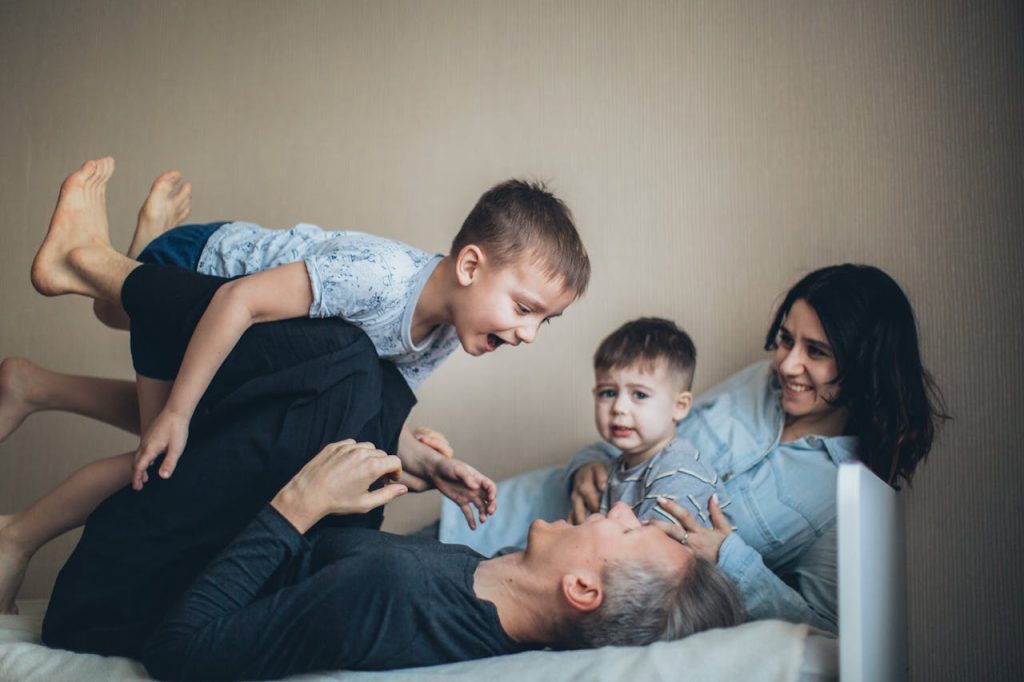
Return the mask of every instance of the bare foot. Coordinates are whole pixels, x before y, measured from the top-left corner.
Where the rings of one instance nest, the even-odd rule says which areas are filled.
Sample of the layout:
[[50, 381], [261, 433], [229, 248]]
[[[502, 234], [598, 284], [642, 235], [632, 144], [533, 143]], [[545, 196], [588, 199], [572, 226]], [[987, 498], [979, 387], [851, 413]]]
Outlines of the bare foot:
[[10, 538], [9, 527], [14, 519], [15, 515], [0, 515], [0, 614], [18, 614], [18, 609], [15, 600], [24, 578], [29, 558], [14, 541]]
[[26, 417], [35, 412], [36, 408], [29, 398], [28, 388], [30, 384], [29, 375], [36, 366], [25, 358], [13, 357], [4, 360], [0, 365], [0, 443], [19, 427]]
[[191, 183], [187, 182], [180, 184], [182, 175], [179, 171], [170, 170], [157, 177], [152, 186], [150, 192], [139, 213], [137, 227], [127, 254], [129, 258], [134, 258], [155, 238], [172, 228], [182, 224], [190, 216], [191, 206]]
[[68, 258], [72, 251], [83, 247], [98, 246], [110, 246], [105, 197], [106, 185], [114, 170], [114, 161], [110, 156], [99, 159], [88, 161], [77, 171], [67, 177], [61, 187], [57, 204], [50, 223], [48, 232], [32, 264], [31, 277], [34, 288], [44, 295], [53, 296], [68, 293], [89, 293], [86, 285], [69, 265]]

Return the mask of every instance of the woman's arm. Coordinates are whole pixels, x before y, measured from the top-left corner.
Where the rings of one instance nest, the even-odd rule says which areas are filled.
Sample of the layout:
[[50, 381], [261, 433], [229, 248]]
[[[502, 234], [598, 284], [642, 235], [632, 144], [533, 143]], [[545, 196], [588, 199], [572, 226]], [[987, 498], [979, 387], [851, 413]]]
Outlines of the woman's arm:
[[802, 552], [791, 572], [797, 589], [792, 588], [766, 566], [760, 554], [744, 542], [738, 533], [731, 533], [720, 548], [719, 565], [736, 582], [752, 619], [777, 618], [792, 622], [806, 623], [833, 633], [838, 632], [837, 559], [836, 528], [834, 524]]
[[159, 474], [165, 479], [171, 475], [187, 441], [188, 425], [196, 406], [219, 368], [246, 330], [253, 324], [306, 316], [312, 303], [312, 292], [305, 263], [297, 262], [258, 273], [229, 282], [220, 287], [196, 327], [185, 353], [178, 376], [165, 406], [142, 438], [134, 465], [133, 486], [138, 491], [146, 480], [146, 470], [161, 453], [166, 453]]
[[786, 573], [793, 576], [797, 589], [793, 588], [766, 566], [761, 555], [747, 544], [738, 533], [734, 531], [714, 496], [708, 506], [712, 527], [706, 528], [685, 508], [670, 500], [659, 500], [659, 507], [677, 520], [677, 524], [656, 520], [652, 522], [672, 537], [687, 545], [699, 556], [718, 564], [737, 584], [751, 620], [775, 618], [793, 622], [806, 623], [830, 632], [837, 632], [838, 614], [836, 577], [837, 569], [836, 527], [833, 523], [794, 560], [793, 568]]

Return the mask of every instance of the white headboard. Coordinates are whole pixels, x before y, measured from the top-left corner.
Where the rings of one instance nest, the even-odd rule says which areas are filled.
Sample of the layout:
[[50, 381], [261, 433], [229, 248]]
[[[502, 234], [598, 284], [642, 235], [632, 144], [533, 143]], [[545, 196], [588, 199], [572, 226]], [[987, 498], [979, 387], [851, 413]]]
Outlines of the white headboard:
[[843, 464], [839, 469], [837, 493], [838, 539], [840, 679], [844, 682], [877, 682], [908, 679], [907, 659], [904, 528], [901, 503], [896, 492], [861, 464]]

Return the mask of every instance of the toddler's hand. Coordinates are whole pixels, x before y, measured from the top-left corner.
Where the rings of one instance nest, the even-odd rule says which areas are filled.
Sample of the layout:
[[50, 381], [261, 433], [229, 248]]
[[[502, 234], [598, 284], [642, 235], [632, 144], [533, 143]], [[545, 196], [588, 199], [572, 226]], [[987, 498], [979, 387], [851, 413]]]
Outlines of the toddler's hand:
[[143, 437], [136, 453], [133, 467], [132, 488], [139, 491], [148, 480], [147, 470], [162, 452], [166, 454], [159, 470], [160, 477], [165, 479], [171, 477], [188, 438], [189, 418], [165, 409], [159, 414]]
[[601, 498], [608, 479], [608, 472], [604, 462], [589, 462], [577, 470], [573, 477], [573, 489], [571, 493], [572, 508], [568, 520], [574, 524], [580, 524], [591, 514], [599, 511]]
[[[480, 523], [484, 523], [489, 516], [496, 512], [497, 486], [491, 479], [481, 474], [474, 468], [459, 459], [438, 459], [431, 472], [431, 480], [437, 489], [461, 508], [470, 528], [476, 530], [476, 515], [478, 515]], [[474, 506], [478, 513], [474, 515]]]

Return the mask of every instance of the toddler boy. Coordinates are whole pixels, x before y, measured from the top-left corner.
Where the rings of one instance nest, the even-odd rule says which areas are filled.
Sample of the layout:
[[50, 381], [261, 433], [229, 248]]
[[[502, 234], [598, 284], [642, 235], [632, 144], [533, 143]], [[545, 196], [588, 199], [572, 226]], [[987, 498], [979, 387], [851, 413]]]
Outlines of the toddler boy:
[[641, 520], [664, 518], [678, 525], [677, 521], [657, 505], [658, 498], [666, 498], [691, 509], [704, 526], [711, 526], [707, 513], [709, 498], [717, 492], [721, 499], [723, 492], [717, 473], [700, 459], [700, 453], [689, 443], [676, 435], [676, 424], [687, 416], [693, 401], [691, 390], [697, 352], [690, 337], [670, 321], [658, 318], [640, 318], [623, 325], [602, 341], [594, 355], [596, 384], [594, 389], [595, 421], [601, 437], [622, 453], [608, 462], [609, 476], [601, 501], [601, 513], [605, 513], [619, 500], [629, 505]]

